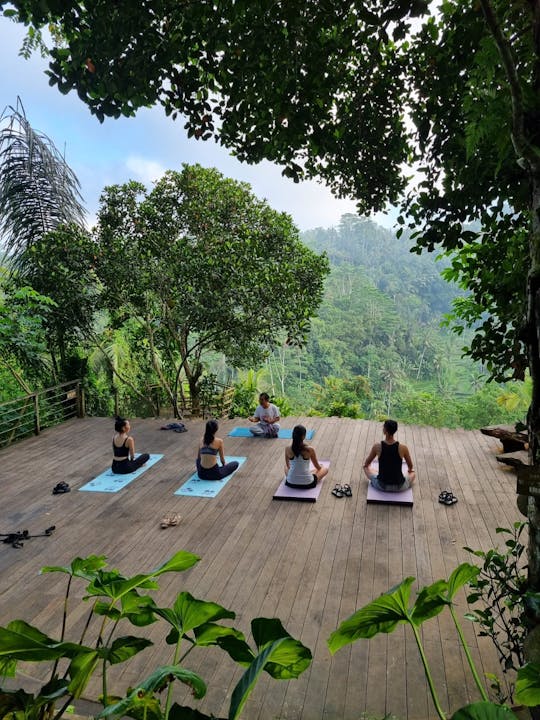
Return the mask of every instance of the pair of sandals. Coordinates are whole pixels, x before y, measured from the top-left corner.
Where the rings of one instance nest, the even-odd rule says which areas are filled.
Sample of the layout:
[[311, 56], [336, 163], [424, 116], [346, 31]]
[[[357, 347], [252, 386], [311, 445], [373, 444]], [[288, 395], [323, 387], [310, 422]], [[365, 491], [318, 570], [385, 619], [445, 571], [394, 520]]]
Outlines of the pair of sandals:
[[52, 494], [61, 494], [65, 493], [70, 492], [71, 489], [68, 483], [62, 481], [55, 486], [52, 491]]
[[171, 512], [164, 515], [159, 526], [163, 529], [174, 526], [178, 525], [181, 519], [180, 515], [173, 512]]
[[451, 491], [442, 491], [439, 496], [439, 503], [447, 505], [452, 505], [457, 504], [458, 500]]
[[352, 492], [351, 488], [349, 484], [345, 484], [341, 485], [337, 483], [332, 491], [332, 495], [338, 498], [347, 497], [352, 497]]

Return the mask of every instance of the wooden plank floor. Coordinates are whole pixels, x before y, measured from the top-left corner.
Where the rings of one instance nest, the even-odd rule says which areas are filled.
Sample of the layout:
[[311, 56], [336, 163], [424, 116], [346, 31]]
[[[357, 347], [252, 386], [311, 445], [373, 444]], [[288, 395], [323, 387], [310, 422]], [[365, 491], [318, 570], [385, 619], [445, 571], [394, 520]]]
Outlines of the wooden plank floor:
[[[347, 647], [331, 658], [325, 642], [332, 631], [354, 611], [407, 576], [415, 576], [419, 586], [449, 575], [458, 563], [471, 559], [464, 546], [486, 549], [502, 543], [494, 530], [520, 519], [515, 500], [515, 475], [495, 460], [501, 443], [478, 432], [401, 426], [397, 437], [409, 445], [418, 476], [413, 509], [365, 504], [366, 482], [361, 469], [364, 456], [381, 435], [381, 424], [362, 420], [330, 418], [285, 418], [284, 428], [300, 422], [316, 431], [313, 442], [320, 458], [331, 458], [331, 469], [316, 504], [271, 501], [283, 470], [284, 440], [227, 438], [227, 432], [244, 421], [223, 420], [220, 430], [228, 454], [249, 458], [214, 500], [173, 495], [194, 470], [194, 461], [203, 421], [188, 421], [188, 433], [160, 432], [163, 418], [131, 421], [138, 450], [164, 454], [164, 458], [117, 494], [78, 492], [80, 487], [105, 469], [110, 461], [111, 419], [87, 418], [72, 421], [0, 451], [0, 532], [24, 529], [37, 533], [53, 523], [58, 528], [52, 537], [28, 541], [21, 550], [0, 544], [0, 622], [22, 617], [58, 637], [65, 577], [38, 573], [41, 566], [68, 564], [75, 555], [103, 554], [125, 574], [150, 571], [180, 548], [196, 553], [202, 560], [185, 574], [162, 576], [156, 600], [165, 606], [183, 589], [236, 611], [235, 626], [248, 634], [252, 617], [279, 617], [289, 632], [312, 649], [314, 663], [297, 681], [277, 682], [263, 676], [241, 716], [249, 720], [340, 718], [357, 720], [364, 711], [380, 716], [389, 713], [414, 720], [435, 717], [413, 638], [407, 628]], [[443, 614], [424, 626], [423, 637], [444, 709], [450, 711], [477, 698], [449, 615]], [[224, 718], [240, 671], [219, 649], [198, 649], [189, 656], [189, 667], [202, 675], [210, 688], [199, 709]], [[145, 630], [156, 644], [114, 672], [111, 691], [121, 693], [170, 658], [161, 623]], [[481, 672], [501, 673], [490, 642], [476, 640], [473, 626], [465, 619], [462, 624]], [[168, 510], [179, 512], [183, 519], [177, 528], [159, 529], [160, 517]], [[82, 623], [87, 609], [81, 586], [73, 611], [73, 624]], [[351, 484], [354, 497], [337, 499], [330, 492], [336, 482]], [[442, 489], [451, 489], [460, 501], [450, 508], [437, 503]], [[53, 496], [52, 487], [62, 479], [71, 485], [72, 493]], [[36, 666], [25, 665], [28, 683], [40, 675]], [[187, 704], [195, 703], [179, 686], [176, 699]], [[464, 596], [460, 596], [459, 613], [467, 611]], [[100, 694], [99, 685], [94, 681], [88, 690]]]

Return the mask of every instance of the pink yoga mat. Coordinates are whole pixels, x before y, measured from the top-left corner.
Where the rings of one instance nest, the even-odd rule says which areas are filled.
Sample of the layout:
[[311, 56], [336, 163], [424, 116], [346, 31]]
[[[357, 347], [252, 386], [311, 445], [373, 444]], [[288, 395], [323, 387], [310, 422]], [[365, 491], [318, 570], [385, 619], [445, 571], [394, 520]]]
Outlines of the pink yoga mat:
[[[285, 476], [273, 496], [273, 499], [278, 500], [290, 500], [308, 502], [316, 502], [321, 490], [325, 478], [314, 487], [305, 490], [291, 487], [285, 485]], [[320, 460], [320, 464], [325, 467], [329, 468], [330, 464], [330, 460]], [[310, 467], [311, 471], [315, 471], [315, 467]]]

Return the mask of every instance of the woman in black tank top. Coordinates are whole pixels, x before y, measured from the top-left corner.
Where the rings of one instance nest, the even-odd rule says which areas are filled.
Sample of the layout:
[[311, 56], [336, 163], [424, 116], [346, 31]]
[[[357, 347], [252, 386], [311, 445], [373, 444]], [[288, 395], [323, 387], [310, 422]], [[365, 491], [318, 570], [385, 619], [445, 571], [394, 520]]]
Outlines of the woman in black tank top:
[[146, 463], [150, 457], [148, 453], [144, 453], [135, 457], [135, 445], [132, 437], [128, 435], [130, 428], [130, 424], [128, 420], [120, 417], [115, 418], [115, 434], [112, 440], [113, 451], [112, 472], [116, 474], [125, 474], [132, 473]]

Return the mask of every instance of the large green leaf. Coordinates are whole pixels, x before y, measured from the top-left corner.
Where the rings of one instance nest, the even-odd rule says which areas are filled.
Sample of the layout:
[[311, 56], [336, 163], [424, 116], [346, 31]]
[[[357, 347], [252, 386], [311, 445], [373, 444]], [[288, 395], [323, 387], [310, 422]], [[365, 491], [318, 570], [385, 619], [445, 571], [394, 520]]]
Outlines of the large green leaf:
[[460, 709], [452, 715], [451, 720], [514, 720], [516, 717], [508, 707], [499, 705], [486, 701], [476, 702]]
[[446, 598], [448, 586], [445, 580], [439, 580], [432, 584], [423, 588], [418, 595], [411, 612], [411, 620], [417, 627], [425, 621], [439, 614], [448, 604]]
[[178, 595], [176, 600], [171, 608], [155, 608], [155, 612], [165, 619], [169, 623], [181, 634], [185, 633], [209, 622], [225, 618], [234, 619], [235, 613], [226, 609], [216, 603], [195, 599], [189, 592], [183, 592]]
[[72, 658], [82, 651], [87, 652], [90, 648], [67, 642], [58, 642], [50, 638], [36, 628], [21, 620], [16, 620], [9, 623], [7, 627], [0, 627], [0, 657], [7, 656], [11, 659], [33, 662], [40, 662], [46, 660], [53, 660], [63, 656]]
[[163, 666], [158, 668], [147, 678], [135, 688], [123, 699], [104, 708], [97, 717], [119, 716], [130, 713], [132, 709], [146, 702], [151, 702], [153, 693], [162, 690], [172, 679], [176, 679], [192, 688], [193, 696], [198, 699], [204, 696], [206, 692], [206, 686], [203, 680], [196, 674], [179, 666]]
[[[229, 712], [229, 720], [235, 720], [240, 714], [254, 686], [262, 672], [266, 671], [273, 677], [277, 679], [289, 679], [298, 677], [310, 664], [312, 656], [310, 650], [289, 635], [284, 629], [280, 621], [273, 619], [258, 618], [252, 621], [252, 633], [262, 651], [254, 659], [236, 686], [232, 694]], [[271, 641], [272, 636], [278, 638]]]
[[391, 633], [400, 622], [410, 621], [408, 606], [411, 585], [414, 581], [415, 577], [407, 577], [397, 587], [382, 595], [356, 612], [349, 618], [341, 623], [337, 630], [332, 633], [327, 642], [332, 654], [345, 645], [351, 643], [360, 638], [370, 639], [379, 633]]
[[102, 555], [101, 556], [91, 555], [85, 558], [75, 557], [69, 566], [46, 566], [41, 568], [40, 573], [58, 572], [65, 573], [90, 581], [94, 578], [98, 570], [106, 566], [106, 557]]
[[146, 574], [138, 574], [130, 578], [124, 578], [115, 572], [101, 573], [87, 587], [88, 596], [108, 596], [113, 602], [132, 592], [135, 588], [152, 589], [157, 589], [158, 585], [152, 580], [167, 572], [180, 572], [190, 568], [200, 559], [197, 555], [183, 551], [179, 551], [155, 570]]
[[514, 695], [514, 699], [521, 704], [532, 707], [540, 704], [540, 663], [528, 663], [518, 670]]
[[452, 600], [460, 588], [471, 582], [476, 577], [481, 570], [478, 566], [467, 563], [462, 563], [453, 571], [448, 580], [448, 596], [450, 600]]
[[103, 647], [98, 649], [99, 658], [105, 659], [112, 664], [118, 664], [124, 662], [153, 644], [149, 639], [130, 636], [123, 636], [115, 639], [110, 647]]
[[266, 664], [269, 660], [273, 652], [276, 648], [283, 640], [279, 640], [268, 646], [256, 657], [237, 684], [232, 694], [228, 718], [230, 720], [236, 720], [240, 715], [247, 700]]
[[95, 650], [90, 650], [87, 652], [81, 652], [72, 659], [68, 669], [68, 673], [71, 680], [69, 684], [69, 690], [76, 698], [80, 697], [87, 685], [91, 677], [94, 672], [99, 661], [99, 653]]

